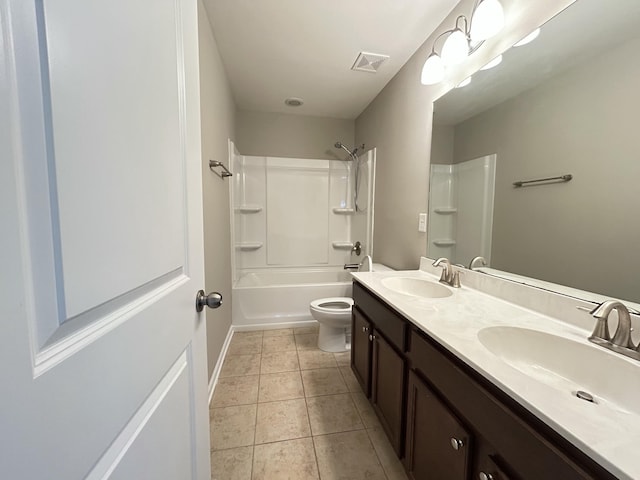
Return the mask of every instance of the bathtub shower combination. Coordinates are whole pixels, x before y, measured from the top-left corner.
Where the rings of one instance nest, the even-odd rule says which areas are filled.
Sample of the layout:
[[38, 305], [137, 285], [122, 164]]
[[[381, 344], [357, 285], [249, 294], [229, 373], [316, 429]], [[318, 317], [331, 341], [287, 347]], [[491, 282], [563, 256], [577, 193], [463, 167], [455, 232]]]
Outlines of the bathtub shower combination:
[[[346, 161], [244, 156], [235, 151], [230, 162], [234, 173], [231, 194], [234, 254], [232, 258], [234, 280], [232, 296], [233, 326], [238, 329], [299, 326], [313, 321], [310, 311], [310, 303], [318, 298], [351, 296], [351, 275], [343, 268], [346, 263], [358, 263], [372, 251], [375, 150], [370, 150], [357, 157], [350, 155]], [[358, 240], [363, 247], [358, 256], [352, 249]], [[356, 163], [353, 157], [358, 159], [358, 187], [354, 186]]]
[[247, 273], [243, 274], [233, 287], [233, 321], [235, 326], [248, 325], [281, 324], [286, 327], [288, 323], [296, 324], [313, 321], [308, 307], [312, 301], [319, 298], [332, 297], [351, 297], [351, 276], [349, 272], [342, 270], [318, 270], [308, 269], [307, 271], [293, 270], [271, 271], [267, 270]]

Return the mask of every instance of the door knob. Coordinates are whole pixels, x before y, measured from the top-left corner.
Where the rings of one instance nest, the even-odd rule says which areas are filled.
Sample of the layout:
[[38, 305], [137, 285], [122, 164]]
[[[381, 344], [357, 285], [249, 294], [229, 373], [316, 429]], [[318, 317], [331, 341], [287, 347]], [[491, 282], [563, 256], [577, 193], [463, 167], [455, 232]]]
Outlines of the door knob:
[[222, 304], [222, 295], [217, 292], [213, 292], [207, 295], [206, 296], [204, 290], [198, 290], [196, 297], [196, 311], [201, 312], [204, 308], [206, 306], [213, 309], [220, 307]]

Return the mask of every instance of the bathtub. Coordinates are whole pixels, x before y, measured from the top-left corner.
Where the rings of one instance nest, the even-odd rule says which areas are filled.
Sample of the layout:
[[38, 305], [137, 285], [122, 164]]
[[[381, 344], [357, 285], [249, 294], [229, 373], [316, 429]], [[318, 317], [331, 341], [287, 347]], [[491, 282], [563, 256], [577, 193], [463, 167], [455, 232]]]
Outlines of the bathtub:
[[[319, 270], [269, 270], [244, 272], [232, 288], [232, 321], [234, 326], [249, 329], [253, 327], [259, 328], [268, 326], [272, 328], [297, 326], [301, 326], [313, 321], [309, 309], [309, 304], [312, 300], [329, 297], [352, 297], [352, 281], [350, 272], [342, 270]], [[382, 265], [374, 264], [374, 270], [389, 269]]]

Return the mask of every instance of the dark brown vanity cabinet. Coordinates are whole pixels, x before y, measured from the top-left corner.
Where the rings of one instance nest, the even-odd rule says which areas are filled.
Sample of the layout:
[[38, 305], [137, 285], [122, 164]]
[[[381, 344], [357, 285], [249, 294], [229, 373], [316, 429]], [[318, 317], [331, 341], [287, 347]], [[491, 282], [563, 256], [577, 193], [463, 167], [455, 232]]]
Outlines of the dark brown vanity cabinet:
[[412, 371], [409, 375], [408, 386], [407, 411], [407, 441], [405, 453], [405, 465], [409, 478], [416, 480], [428, 479], [437, 480], [464, 480], [468, 478], [471, 462], [472, 435], [455, 415], [441, 402], [427, 384]]
[[500, 389], [358, 283], [354, 283], [353, 292], [354, 304], [352, 320], [352, 369], [370, 400], [396, 452], [403, 461], [409, 477], [414, 480], [584, 480], [589, 479], [616, 480], [612, 475]]
[[402, 450], [403, 403], [405, 368], [405, 360], [403, 356], [397, 353], [391, 345], [381, 336], [380, 332], [374, 329], [372, 336], [372, 365], [371, 402], [387, 434], [396, 453], [400, 454]]
[[406, 322], [400, 316], [378, 300], [373, 297], [357, 284], [354, 284], [354, 298], [356, 305], [353, 310], [352, 321], [352, 346], [351, 363], [353, 371], [370, 401], [396, 453], [401, 456], [404, 440], [404, 403], [406, 370], [406, 359], [403, 351], [406, 343]]
[[360, 312], [357, 308], [354, 308], [352, 314], [351, 362], [353, 373], [360, 384], [366, 396], [369, 397], [371, 390], [371, 363], [372, 343], [370, 338], [373, 333], [372, 325]]

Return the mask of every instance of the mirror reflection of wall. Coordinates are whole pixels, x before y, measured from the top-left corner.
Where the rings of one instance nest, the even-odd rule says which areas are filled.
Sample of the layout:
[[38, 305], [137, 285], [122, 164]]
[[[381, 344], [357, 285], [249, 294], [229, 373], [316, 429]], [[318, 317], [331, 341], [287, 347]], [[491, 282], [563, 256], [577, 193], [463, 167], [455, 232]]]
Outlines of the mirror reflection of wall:
[[[542, 27], [540, 37], [530, 44], [506, 51], [502, 64], [491, 70], [478, 72], [469, 87], [453, 90], [435, 103], [432, 158], [449, 158], [453, 166], [484, 155], [497, 154], [497, 161], [491, 255], [491, 268], [640, 303], [640, 256], [636, 252], [640, 239], [640, 224], [637, 220], [638, 184], [640, 177], [640, 144], [638, 116], [640, 109], [640, 62], [636, 61], [640, 43], [637, 25], [640, 18], [640, 2], [629, 0], [603, 3], [597, 0], [580, 0]], [[514, 188], [513, 182], [572, 173], [573, 181], [518, 188]], [[468, 264], [471, 258], [456, 258], [458, 262]]]

